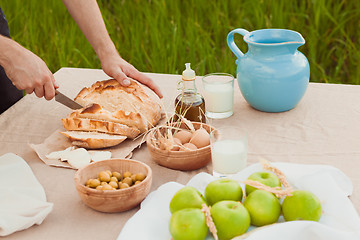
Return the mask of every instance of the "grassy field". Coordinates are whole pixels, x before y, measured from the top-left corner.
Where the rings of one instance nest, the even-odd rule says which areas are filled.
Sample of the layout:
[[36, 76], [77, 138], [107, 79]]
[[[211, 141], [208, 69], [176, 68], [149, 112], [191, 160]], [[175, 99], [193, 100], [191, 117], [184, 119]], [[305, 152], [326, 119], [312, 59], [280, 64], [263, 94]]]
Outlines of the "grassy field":
[[[350, 0], [307, 0], [301, 1], [289, 0], [131, 0], [107, 1], [98, 1], [109, 32], [121, 55], [141, 71], [148, 72], [178, 74], [182, 72], [185, 62], [191, 62], [199, 76], [212, 72], [225, 72], [236, 74], [235, 57], [226, 44], [226, 36], [231, 30], [242, 27], [250, 31], [263, 28], [283, 28], [295, 30], [301, 33], [306, 40], [306, 44], [298, 49], [308, 57], [311, 70], [311, 81], [335, 83], [360, 84], [360, 32], [358, 28], [360, 24], [360, 1]], [[100, 68], [100, 64], [94, 52], [60, 0], [1, 0], [0, 4], [10, 24], [10, 33], [15, 40], [41, 57], [53, 72], [62, 67]], [[238, 35], [237, 43], [244, 52], [248, 49], [246, 45]]]

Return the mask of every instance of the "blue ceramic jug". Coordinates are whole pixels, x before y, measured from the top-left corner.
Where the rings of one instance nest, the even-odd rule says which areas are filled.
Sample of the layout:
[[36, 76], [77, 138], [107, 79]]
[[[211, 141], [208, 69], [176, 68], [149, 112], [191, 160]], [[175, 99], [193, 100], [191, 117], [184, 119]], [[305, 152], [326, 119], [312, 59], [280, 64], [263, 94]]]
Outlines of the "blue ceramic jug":
[[[237, 81], [242, 94], [248, 103], [257, 110], [268, 112], [281, 112], [289, 110], [295, 107], [304, 95], [309, 82], [310, 71], [309, 64], [305, 56], [296, 49], [305, 43], [304, 38], [297, 32], [291, 30], [281, 29], [265, 29], [248, 32], [247, 30], [239, 28], [232, 31], [228, 34], [227, 39], [228, 46], [237, 58], [236, 62], [237, 66]], [[244, 40], [248, 45], [248, 52], [244, 55], [234, 42], [234, 34], [241, 34]]]

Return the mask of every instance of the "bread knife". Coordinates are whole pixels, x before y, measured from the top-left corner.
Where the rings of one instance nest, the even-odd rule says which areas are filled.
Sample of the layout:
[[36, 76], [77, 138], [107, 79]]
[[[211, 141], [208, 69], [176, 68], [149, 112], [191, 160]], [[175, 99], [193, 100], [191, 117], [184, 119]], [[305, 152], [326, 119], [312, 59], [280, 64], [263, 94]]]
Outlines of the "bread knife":
[[61, 93], [57, 90], [55, 90], [55, 100], [60, 103], [61, 103], [66, 106], [74, 110], [79, 109], [84, 107], [82, 106], [76, 102], [65, 95]]

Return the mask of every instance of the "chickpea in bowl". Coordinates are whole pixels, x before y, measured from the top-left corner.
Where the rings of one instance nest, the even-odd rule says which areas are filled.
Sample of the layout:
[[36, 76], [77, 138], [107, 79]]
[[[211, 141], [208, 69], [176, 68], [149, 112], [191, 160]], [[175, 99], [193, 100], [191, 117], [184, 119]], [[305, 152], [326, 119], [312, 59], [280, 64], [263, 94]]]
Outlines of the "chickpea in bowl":
[[122, 174], [118, 171], [112, 172], [109, 170], [105, 170], [107, 171], [100, 171], [97, 178], [91, 178], [86, 181], [86, 186], [92, 188], [94, 188], [98, 190], [112, 190], [128, 188], [132, 186], [134, 186], [142, 182], [146, 177], [147, 176], [143, 173], [132, 173], [128, 171], [127, 171]]
[[[110, 159], [92, 163], [77, 171], [74, 178], [77, 191], [84, 204], [95, 210], [103, 212], [122, 212], [133, 208], [140, 204], [145, 197], [149, 194], [152, 182], [152, 169], [146, 164], [139, 161], [128, 159]], [[131, 187], [129, 182], [127, 183], [128, 187], [119, 188], [119, 182], [120, 176], [117, 177], [113, 174], [123, 173], [121, 183], [128, 178], [131, 180]], [[137, 176], [143, 178], [143, 180], [135, 185], [137, 173], [142, 175]], [[117, 178], [117, 188], [111, 182], [115, 182], [115, 178]], [[103, 187], [97, 189], [98, 186], [102, 184], [103, 181]], [[90, 186], [90, 178], [92, 186], [98, 185], [95, 188]], [[104, 189], [105, 183], [109, 186]], [[133, 179], [130, 178], [134, 175]], [[100, 181], [99, 185], [96, 184]], [[126, 176], [127, 173], [130, 176]]]

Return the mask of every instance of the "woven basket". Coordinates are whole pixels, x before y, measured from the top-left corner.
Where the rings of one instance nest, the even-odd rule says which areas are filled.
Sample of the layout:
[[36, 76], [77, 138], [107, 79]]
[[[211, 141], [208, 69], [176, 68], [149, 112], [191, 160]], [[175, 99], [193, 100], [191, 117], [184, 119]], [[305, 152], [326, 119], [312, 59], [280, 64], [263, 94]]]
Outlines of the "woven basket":
[[[156, 133], [154, 128], [147, 136], [147, 147], [150, 153], [153, 160], [160, 165], [169, 168], [177, 170], [182, 170], [186, 171], [189, 170], [193, 170], [201, 168], [207, 165], [211, 160], [211, 150], [210, 145], [196, 150], [190, 151], [171, 151], [163, 150], [154, 145], [152, 139]], [[193, 122], [192, 123], [195, 129], [198, 129], [202, 126], [209, 134], [214, 128], [209, 125], [203, 123]], [[183, 123], [176, 123], [171, 125], [174, 126], [179, 127], [182, 129], [190, 129]], [[160, 126], [160, 130], [166, 129], [166, 127], [161, 128]]]

